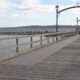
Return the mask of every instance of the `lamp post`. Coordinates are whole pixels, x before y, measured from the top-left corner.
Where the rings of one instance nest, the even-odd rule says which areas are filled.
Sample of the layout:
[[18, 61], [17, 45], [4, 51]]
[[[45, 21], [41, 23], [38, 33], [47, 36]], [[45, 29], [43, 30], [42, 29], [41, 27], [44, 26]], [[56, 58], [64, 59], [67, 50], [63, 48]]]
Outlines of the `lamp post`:
[[[61, 12], [71, 9], [76, 8], [80, 8], [80, 6], [78, 5], [73, 6], [65, 8], [61, 10], [59, 10], [59, 6], [57, 4], [55, 8], [56, 8], [56, 32], [58, 32], [58, 17]], [[77, 25], [78, 25], [78, 23], [80, 20], [77, 19]], [[56, 37], [56, 40], [58, 40], [58, 37]], [[77, 26], [77, 27], [78, 27], [78, 26]]]
[[58, 14], [59, 6], [57, 4], [56, 9], [56, 32], [58, 32]]
[[[58, 32], [58, 16], [59, 6], [57, 4], [55, 8], [56, 8], [56, 32]], [[56, 40], [58, 40], [58, 37], [56, 37]], [[56, 36], [57, 36], [57, 35], [56, 34]]]

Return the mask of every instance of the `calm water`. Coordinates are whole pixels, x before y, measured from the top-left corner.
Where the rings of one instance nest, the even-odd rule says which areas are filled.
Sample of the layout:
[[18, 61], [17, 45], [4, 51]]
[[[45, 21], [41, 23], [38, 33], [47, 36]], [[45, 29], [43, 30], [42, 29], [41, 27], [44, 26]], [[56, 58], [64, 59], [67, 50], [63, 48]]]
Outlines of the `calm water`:
[[[19, 47], [19, 51], [27, 50], [30, 49], [30, 44], [26, 44], [27, 43], [31, 42], [30, 41], [30, 37], [26, 37], [24, 38], [20, 38], [19, 40], [19, 44], [25, 44], [25, 45]], [[5, 47], [7, 47], [11, 45], [16, 45], [16, 39], [9, 39], [5, 40], [0, 40], [0, 48]], [[3, 51], [0, 50], [0, 56], [2, 56], [11, 55], [16, 53], [16, 48], [11, 48], [13, 49], [7, 49]], [[34, 37], [33, 36], [33, 41], [40, 40], [40, 37], [38, 36]], [[34, 43], [33, 46], [34, 47], [36, 47], [40, 45], [40, 42], [36, 42], [38, 43]], [[47, 42], [47, 40], [42, 42], [44, 43], [42, 44], [46, 44]], [[52, 42], [53, 38], [50, 38], [50, 42]], [[2, 38], [6, 36], [1, 36], [0, 38]], [[46, 37], [43, 37], [43, 39], [47, 39]], [[9, 36], [8, 35], [8, 37], [9, 37]], [[10, 37], [11, 37], [11, 36], [10, 35]]]

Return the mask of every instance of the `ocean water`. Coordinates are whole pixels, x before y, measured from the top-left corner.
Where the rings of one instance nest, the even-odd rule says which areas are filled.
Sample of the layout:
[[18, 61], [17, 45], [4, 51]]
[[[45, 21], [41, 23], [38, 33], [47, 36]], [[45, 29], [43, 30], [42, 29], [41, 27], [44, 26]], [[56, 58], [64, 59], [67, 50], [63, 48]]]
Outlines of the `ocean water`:
[[[3, 50], [1, 50], [1, 48], [6, 48], [10, 46], [15, 46], [16, 44], [16, 39], [5, 39], [7, 40], [3, 39], [5, 40], [0, 40], [0, 53], [0, 57], [12, 55], [16, 53], [16, 48], [12, 48]], [[22, 51], [30, 49], [30, 43], [29, 45], [30, 41], [30, 37], [25, 37], [23, 38], [19, 38], [19, 45], [23, 44], [25, 45], [19, 46], [19, 52]], [[14, 36], [7, 35], [6, 36], [0, 35], [0, 39], [5, 38], [9, 37], [7, 38], [12, 37]], [[40, 36], [35, 36], [34, 38], [33, 36], [33, 41], [35, 41], [40, 40]], [[38, 43], [33, 43], [33, 47], [35, 47], [40, 46], [40, 42], [36, 42]], [[47, 37], [43, 36], [42, 39], [44, 39], [43, 44], [46, 44], [47, 42]], [[51, 39], [48, 41], [52, 42], [53, 40], [53, 38], [49, 38]], [[13, 35], [15, 36], [17, 35]], [[23, 36], [24, 36], [24, 35], [23, 34]], [[46, 40], [45, 41], [45, 39], [46, 39]]]

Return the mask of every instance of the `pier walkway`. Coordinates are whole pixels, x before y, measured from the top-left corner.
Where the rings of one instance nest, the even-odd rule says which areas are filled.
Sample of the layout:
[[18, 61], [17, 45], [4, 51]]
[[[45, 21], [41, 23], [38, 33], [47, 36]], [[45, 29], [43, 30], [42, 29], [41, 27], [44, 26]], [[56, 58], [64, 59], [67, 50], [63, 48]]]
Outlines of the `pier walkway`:
[[10, 59], [6, 61], [0, 62], [0, 80], [80, 80], [80, 36], [76, 35], [78, 36], [74, 36], [61, 41], [59, 41], [51, 45], [44, 48], [39, 49], [30, 53], [26, 54]]

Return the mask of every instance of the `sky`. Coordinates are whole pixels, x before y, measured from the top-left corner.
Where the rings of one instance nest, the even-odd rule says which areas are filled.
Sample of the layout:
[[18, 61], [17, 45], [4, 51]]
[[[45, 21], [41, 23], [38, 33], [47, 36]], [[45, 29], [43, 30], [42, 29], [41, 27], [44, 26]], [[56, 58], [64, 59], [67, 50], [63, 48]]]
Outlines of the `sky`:
[[[58, 5], [59, 5], [59, 10], [72, 6], [77, 5], [80, 5], [79, 2], [80, 4], [80, 1], [78, 0], [0, 0], [0, 27], [14, 27], [21, 26], [36, 25], [55, 25], [56, 21], [56, 11], [55, 6]], [[77, 9], [71, 9], [63, 12], [59, 14], [59, 25], [76, 25], [76, 19], [77, 17], [80, 18], [80, 8], [75, 8]]]

